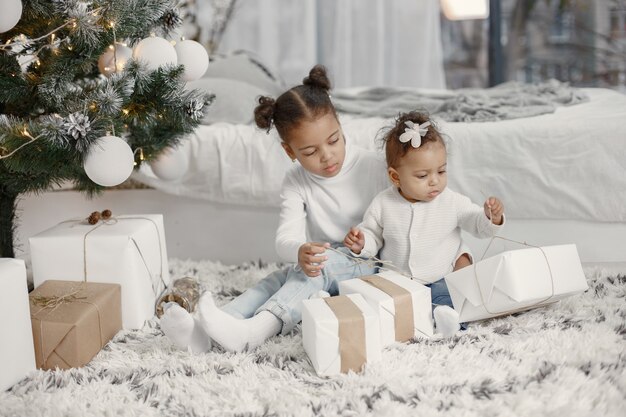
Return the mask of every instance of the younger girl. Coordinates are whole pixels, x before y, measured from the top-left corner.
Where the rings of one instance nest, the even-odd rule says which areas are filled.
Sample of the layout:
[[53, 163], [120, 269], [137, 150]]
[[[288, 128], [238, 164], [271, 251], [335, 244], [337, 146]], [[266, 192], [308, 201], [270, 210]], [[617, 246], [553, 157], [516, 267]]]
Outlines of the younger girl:
[[362, 223], [347, 234], [343, 243], [356, 254], [375, 255], [380, 251], [380, 260], [389, 261], [396, 267], [410, 274], [412, 278], [430, 287], [433, 305], [437, 306], [433, 312], [438, 332], [448, 336], [458, 331], [458, 315], [452, 308], [452, 302], [443, 276], [472, 262], [461, 241], [461, 228], [478, 237], [489, 237], [499, 230], [504, 221], [504, 206], [496, 197], [489, 197], [482, 208], [471, 202], [469, 198], [447, 188], [447, 162], [446, 147], [441, 135], [426, 115], [416, 112], [399, 115], [395, 125], [384, 137], [389, 177], [393, 185], [376, 196], [367, 210]]
[[[207, 350], [209, 337], [231, 352], [258, 346], [268, 338], [279, 333], [288, 333], [301, 319], [301, 301], [322, 291], [337, 294], [339, 281], [373, 273], [373, 268], [361, 264], [326, 248], [340, 247], [346, 230], [361, 219], [368, 205], [376, 194], [388, 186], [384, 162], [373, 152], [353, 145], [343, 133], [328, 93], [330, 85], [324, 66], [315, 66], [302, 84], [287, 91], [276, 99], [261, 97], [255, 112], [256, 125], [264, 129], [277, 128], [284, 150], [295, 164], [287, 173], [282, 186], [280, 219], [275, 241], [278, 254], [284, 261], [296, 263], [271, 274], [220, 309], [215, 305], [210, 293], [204, 293], [198, 304], [198, 316], [195, 322], [187, 312], [176, 304], [167, 309], [161, 319], [161, 326], [165, 334], [182, 347], [190, 346], [194, 351]], [[347, 254], [347, 248], [340, 248]]]

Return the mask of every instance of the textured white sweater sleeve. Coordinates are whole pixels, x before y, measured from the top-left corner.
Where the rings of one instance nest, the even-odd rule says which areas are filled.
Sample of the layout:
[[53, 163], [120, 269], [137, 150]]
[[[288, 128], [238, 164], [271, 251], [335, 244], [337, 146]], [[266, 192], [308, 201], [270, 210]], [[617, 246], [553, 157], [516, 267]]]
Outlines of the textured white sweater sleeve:
[[298, 248], [306, 242], [306, 218], [305, 201], [297, 184], [297, 180], [288, 174], [283, 183], [281, 194], [281, 204], [279, 224], [277, 229], [275, 241], [275, 246], [278, 256], [286, 262], [298, 262]]
[[367, 257], [372, 256], [377, 256], [378, 253], [383, 244], [383, 232], [381, 199], [378, 195], [372, 202], [366, 211], [362, 223], [357, 227], [363, 231], [365, 239], [365, 245], [359, 256]]
[[491, 237], [499, 231], [504, 224], [504, 216], [502, 225], [494, 225], [487, 216], [486, 216], [482, 207], [474, 203], [466, 196], [456, 193], [455, 194], [455, 201], [457, 212], [459, 226], [464, 230], [479, 238], [487, 238]]

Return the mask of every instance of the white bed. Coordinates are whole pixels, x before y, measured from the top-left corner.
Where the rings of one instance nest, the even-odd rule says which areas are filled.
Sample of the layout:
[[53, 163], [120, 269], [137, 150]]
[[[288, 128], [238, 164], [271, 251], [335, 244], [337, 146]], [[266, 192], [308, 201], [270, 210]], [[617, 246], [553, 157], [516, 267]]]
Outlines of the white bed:
[[[448, 138], [450, 187], [469, 196], [476, 202], [482, 201], [485, 195], [498, 195], [505, 203], [508, 223], [504, 233], [506, 237], [538, 245], [576, 242], [583, 262], [626, 262], [626, 95], [604, 89], [583, 89], [590, 101], [575, 105], [558, 107], [555, 112], [532, 117], [492, 122], [440, 122], [440, 128]], [[278, 221], [279, 192], [284, 172], [292, 164], [282, 150], [275, 132], [268, 135], [249, 124], [214, 123], [200, 126], [180, 150], [189, 161], [189, 169], [180, 180], [169, 182], [156, 178], [147, 165], [133, 177], [157, 190], [117, 191], [105, 193], [100, 203], [89, 202], [97, 208], [105, 203], [122, 211], [164, 212], [169, 254], [181, 258], [208, 259], [231, 263], [257, 259], [277, 260], [273, 247], [273, 233]], [[346, 135], [358, 146], [381, 149], [377, 140], [380, 128], [389, 124], [391, 119], [357, 117], [341, 113], [340, 118]], [[30, 217], [30, 208], [23, 212], [22, 240], [42, 227], [43, 218]], [[471, 246], [479, 255], [485, 242], [468, 237]], [[46, 219], [50, 224], [51, 210], [48, 204]], [[37, 205], [26, 200], [23, 207]], [[498, 249], [514, 246], [499, 244]]]

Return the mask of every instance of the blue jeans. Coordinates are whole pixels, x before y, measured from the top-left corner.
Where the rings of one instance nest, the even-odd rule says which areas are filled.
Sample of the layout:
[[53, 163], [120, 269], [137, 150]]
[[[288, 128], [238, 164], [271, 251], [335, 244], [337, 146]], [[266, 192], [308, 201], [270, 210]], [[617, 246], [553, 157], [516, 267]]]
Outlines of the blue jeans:
[[[454, 308], [448, 288], [444, 278], [441, 279], [432, 283], [425, 285], [431, 289], [432, 310], [439, 305], [446, 305], [452, 308]], [[467, 330], [467, 323], [459, 323], [462, 330]]]
[[[294, 326], [301, 321], [301, 313], [302, 301], [322, 290], [334, 295], [338, 295], [338, 282], [375, 273], [375, 267], [364, 264], [330, 250], [326, 250], [324, 254], [329, 259], [324, 262], [324, 267], [320, 276], [312, 278], [305, 275], [297, 264], [288, 266], [269, 275], [224, 306], [222, 310], [235, 317], [242, 318], [249, 318], [261, 311], [268, 311], [272, 313], [283, 322], [281, 333], [285, 334], [292, 330]], [[343, 253], [349, 255], [348, 249], [343, 247], [336, 248]]]

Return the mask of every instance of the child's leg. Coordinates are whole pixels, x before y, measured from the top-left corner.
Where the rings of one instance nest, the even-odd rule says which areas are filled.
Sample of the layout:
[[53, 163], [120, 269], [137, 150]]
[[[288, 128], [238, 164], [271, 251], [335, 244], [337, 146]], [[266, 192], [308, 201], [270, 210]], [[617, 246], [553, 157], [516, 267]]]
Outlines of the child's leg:
[[325, 254], [329, 258], [324, 264], [321, 276], [311, 278], [307, 276], [297, 267], [287, 267], [282, 270], [284, 283], [267, 301], [257, 309], [255, 316], [247, 320], [231, 320], [233, 316], [228, 316], [218, 309], [211, 298], [203, 297], [199, 304], [199, 308], [202, 324], [211, 338], [219, 343], [228, 350], [241, 351], [246, 347], [253, 348], [264, 342], [264, 340], [280, 332], [284, 334], [292, 330], [295, 325], [301, 321], [301, 302], [322, 290], [337, 295], [338, 281], [362, 275], [374, 273], [374, 268], [355, 264], [355, 261], [328, 249]]
[[252, 317], [260, 307], [266, 302], [284, 285], [288, 275], [281, 269], [270, 274], [255, 285], [247, 290], [237, 297], [221, 307], [222, 310], [239, 319], [243, 319]]
[[176, 303], [167, 303], [164, 307], [164, 312], [159, 321], [161, 329], [165, 335], [177, 346], [182, 349], [190, 348], [195, 353], [207, 352], [211, 347], [211, 342], [209, 337], [204, 331], [196, 319], [186, 310]]
[[467, 266], [471, 265], [472, 263], [470, 256], [468, 253], [462, 253], [457, 259], [454, 266], [453, 271], [456, 271]]
[[[283, 324], [277, 316], [267, 311], [263, 312], [255, 311], [256, 314], [251, 317], [243, 319], [238, 318], [223, 309], [218, 308], [215, 304], [211, 294], [207, 292], [201, 296], [198, 305], [199, 320], [202, 326], [209, 336], [227, 350], [237, 352], [241, 351], [247, 348], [251, 349], [263, 343], [266, 339], [279, 333]], [[261, 282], [262, 285], [254, 287], [251, 292], [247, 291], [236, 299], [239, 306], [239, 311], [249, 311], [252, 306], [259, 310], [259, 302], [264, 294], [271, 295], [270, 299], [275, 298], [279, 292], [300, 291], [309, 286], [319, 285], [315, 280], [307, 277], [293, 266], [289, 266], [271, 274]], [[272, 295], [267, 291], [278, 282], [285, 282]], [[250, 300], [251, 306], [245, 306], [243, 300]], [[266, 304], [267, 299], [260, 304]], [[268, 285], [264, 287], [263, 282]]]
[[441, 333], [445, 338], [453, 335], [460, 329], [458, 313], [454, 310], [450, 294], [444, 279], [443, 278], [429, 285], [431, 289], [431, 295], [433, 307], [433, 317], [436, 325], [437, 333]]

